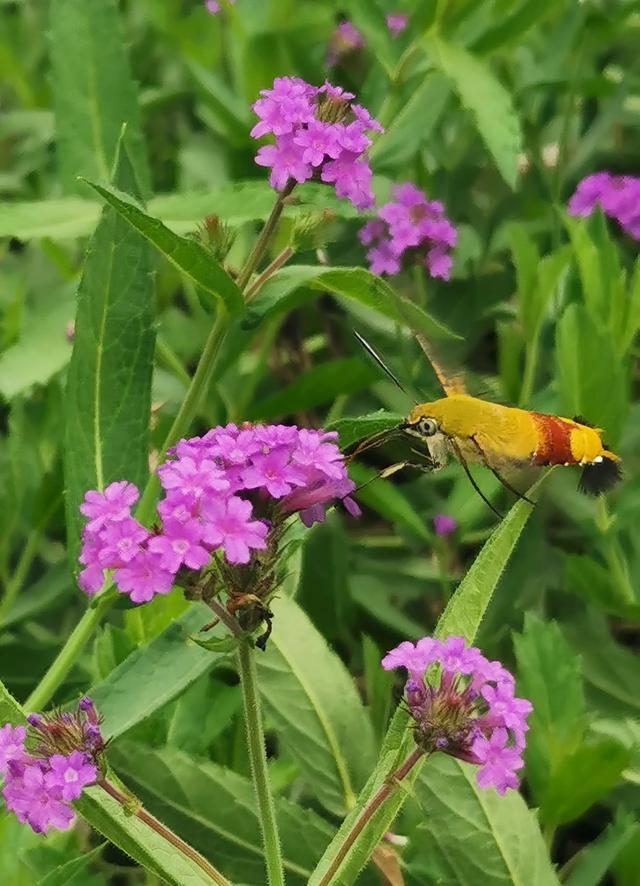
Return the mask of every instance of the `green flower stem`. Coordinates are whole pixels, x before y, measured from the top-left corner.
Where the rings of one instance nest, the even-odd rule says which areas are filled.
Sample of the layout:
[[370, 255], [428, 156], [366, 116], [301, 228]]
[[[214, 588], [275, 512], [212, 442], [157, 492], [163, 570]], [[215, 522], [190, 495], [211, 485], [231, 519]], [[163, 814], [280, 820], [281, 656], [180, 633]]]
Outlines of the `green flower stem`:
[[5, 594], [0, 605], [0, 626], [9, 612], [15, 599], [21, 590], [28, 575], [30, 568], [37, 553], [41, 539], [43, 533], [53, 515], [60, 505], [62, 500], [61, 495], [57, 495], [51, 503], [29, 535], [13, 573], [7, 582]]
[[274, 804], [268, 774], [261, 709], [257, 685], [257, 674], [254, 650], [246, 640], [240, 643], [238, 652], [239, 670], [243, 699], [248, 749], [254, 788], [257, 800], [260, 825], [263, 842], [268, 882], [271, 886], [282, 886], [285, 882], [279, 836]]
[[275, 232], [278, 222], [283, 211], [288, 197], [294, 189], [296, 183], [294, 179], [289, 179], [283, 190], [279, 193], [273, 209], [251, 251], [245, 264], [240, 273], [236, 282], [241, 291], [245, 291], [252, 275], [265, 252]]
[[86, 644], [104, 615], [111, 608], [116, 596], [105, 589], [92, 607], [87, 609], [53, 662], [38, 685], [24, 703], [24, 707], [27, 712], [41, 711], [49, 702], [56, 691], [65, 679], [67, 675], [82, 652]]
[[121, 806], [126, 813], [133, 815], [148, 826], [157, 834], [174, 847], [177, 851], [196, 865], [210, 878], [211, 882], [223, 886], [232, 886], [229, 881], [201, 855], [158, 820], [147, 812], [142, 806], [138, 805], [131, 811], [131, 798], [127, 796], [107, 780], [103, 779], [96, 784], [101, 788]]
[[254, 296], [274, 273], [282, 267], [294, 253], [293, 247], [286, 246], [257, 278], [247, 287], [245, 295], [245, 302], [249, 303]]
[[382, 804], [400, 784], [413, 767], [424, 755], [424, 751], [416, 747], [402, 764], [392, 773], [387, 777], [381, 786], [364, 808], [343, 841], [321, 880], [319, 880], [317, 886], [327, 886], [334, 882], [334, 877], [357, 838]]

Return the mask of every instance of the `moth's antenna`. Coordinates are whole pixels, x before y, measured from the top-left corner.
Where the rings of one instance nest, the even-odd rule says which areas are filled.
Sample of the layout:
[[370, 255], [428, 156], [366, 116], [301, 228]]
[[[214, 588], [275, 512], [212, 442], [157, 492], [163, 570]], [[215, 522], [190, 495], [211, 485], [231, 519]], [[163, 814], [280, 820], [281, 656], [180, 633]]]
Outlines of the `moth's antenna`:
[[369, 355], [402, 392], [408, 397], [410, 396], [406, 389], [401, 383], [397, 377], [386, 364], [381, 357], [364, 337], [354, 329], [353, 332], [354, 335], [362, 347], [366, 350]]

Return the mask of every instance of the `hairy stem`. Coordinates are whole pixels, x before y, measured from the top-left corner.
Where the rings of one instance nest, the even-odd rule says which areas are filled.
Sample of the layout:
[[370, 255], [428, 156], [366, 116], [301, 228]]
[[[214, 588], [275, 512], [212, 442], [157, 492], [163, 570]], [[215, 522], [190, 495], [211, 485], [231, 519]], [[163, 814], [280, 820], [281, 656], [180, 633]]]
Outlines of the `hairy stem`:
[[[133, 809], [133, 815], [149, 827], [177, 850], [181, 854], [198, 866], [212, 881], [220, 886], [231, 886], [230, 882], [202, 856], [173, 832], [151, 815], [140, 805]], [[105, 779], [98, 781], [98, 785], [126, 811], [131, 810], [131, 799]]]
[[332, 883], [335, 875], [357, 838], [382, 804], [392, 793], [424, 754], [420, 748], [415, 748], [403, 763], [387, 777], [379, 789], [366, 805], [348, 833], [321, 880], [319, 880], [317, 886], [327, 886]]
[[279, 836], [274, 804], [268, 774], [261, 708], [257, 684], [257, 673], [255, 661], [255, 652], [247, 640], [240, 644], [238, 652], [239, 670], [243, 699], [248, 749], [254, 789], [256, 795], [260, 825], [264, 849], [268, 883], [272, 886], [281, 886], [285, 883]]
[[278, 254], [265, 270], [261, 272], [251, 284], [247, 287], [245, 295], [245, 301], [247, 304], [273, 274], [283, 266], [294, 253], [293, 247], [287, 246]]
[[296, 184], [295, 180], [289, 179], [286, 185], [279, 193], [273, 209], [251, 251], [246, 262], [239, 275], [237, 281], [238, 287], [244, 292], [251, 277], [267, 248], [274, 234], [285, 205], [287, 197], [291, 194]]

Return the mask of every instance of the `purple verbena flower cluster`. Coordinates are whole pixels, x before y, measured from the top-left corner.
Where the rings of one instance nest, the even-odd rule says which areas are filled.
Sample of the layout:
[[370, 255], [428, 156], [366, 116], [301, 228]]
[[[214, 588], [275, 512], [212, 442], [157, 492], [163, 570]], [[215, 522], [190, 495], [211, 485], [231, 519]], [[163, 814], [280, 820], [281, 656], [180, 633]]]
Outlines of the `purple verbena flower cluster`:
[[341, 59], [365, 47], [365, 42], [364, 38], [358, 29], [354, 26], [352, 22], [345, 20], [337, 25], [331, 37], [327, 53], [326, 61], [327, 67], [333, 67], [339, 63]]
[[270, 183], [275, 189], [282, 190], [291, 182], [301, 183], [314, 178], [333, 185], [337, 196], [347, 198], [359, 210], [371, 208], [374, 202], [371, 186], [372, 173], [366, 154], [371, 142], [367, 132], [382, 132], [382, 127], [363, 107], [352, 102], [354, 95], [326, 82], [322, 87], [315, 87], [296, 77], [280, 77], [275, 80], [272, 89], [265, 89], [252, 108], [260, 120], [251, 131], [252, 137], [259, 138], [268, 134], [275, 136], [275, 143], [261, 147], [256, 154], [256, 164], [271, 168]]
[[398, 13], [394, 14], [390, 14], [386, 16], [386, 25], [393, 38], [397, 38], [406, 28], [408, 24], [408, 16], [405, 14]]
[[400, 272], [403, 255], [408, 255], [423, 262], [431, 275], [448, 281], [452, 263], [449, 251], [457, 242], [457, 230], [445, 216], [443, 205], [437, 201], [428, 201], [424, 193], [410, 182], [393, 187], [394, 200], [381, 207], [377, 218], [366, 223], [359, 233], [359, 239], [366, 246], [372, 246], [367, 255], [372, 273], [395, 275]]
[[479, 766], [476, 779], [481, 788], [492, 786], [502, 795], [509, 788], [518, 788], [517, 770], [523, 768], [522, 753], [524, 749], [528, 715], [533, 708], [527, 700], [515, 697], [513, 676], [497, 661], [488, 661], [476, 647], [467, 647], [463, 638], [452, 636], [442, 642], [426, 636], [415, 644], [405, 641], [382, 658], [382, 666], [387, 670], [403, 667], [409, 672], [404, 694], [411, 714], [415, 721], [414, 732], [416, 743], [428, 753], [440, 751]]
[[6, 807], [14, 813], [20, 822], [29, 824], [35, 833], [47, 833], [50, 829], [67, 830], [74, 822], [74, 812], [70, 804], [79, 797], [85, 787], [97, 781], [99, 772], [98, 757], [104, 749], [97, 714], [90, 698], [81, 699], [77, 713], [62, 713], [52, 717], [30, 715], [28, 719], [29, 727], [6, 724], [0, 728], [0, 773], [4, 778], [3, 796]]
[[229, 425], [212, 429], [203, 436], [181, 440], [170, 453], [172, 457], [156, 470], [166, 497], [157, 505], [162, 527], [156, 532], [147, 531], [130, 513], [139, 493], [135, 486], [124, 481], [110, 484], [103, 493], [89, 490], [80, 509], [86, 519], [80, 561], [84, 567], [78, 578], [80, 587], [89, 595], [98, 592], [104, 583], [104, 569], [111, 569], [117, 589], [137, 604], [151, 600], [157, 594], [169, 593], [179, 569], [201, 570], [218, 550], [230, 564], [248, 564], [254, 551], [265, 550], [271, 522], [298, 511], [305, 525], [323, 521], [327, 504], [337, 499], [355, 516], [360, 512], [350, 496], [356, 485], [348, 478], [343, 457], [335, 441], [338, 434], [283, 425]]
[[640, 240], [640, 178], [626, 175], [615, 175], [605, 172], [599, 172], [584, 178], [579, 184], [568, 205], [568, 213], [575, 216], [589, 216], [598, 204], [604, 213], [618, 222], [624, 231], [636, 240]]

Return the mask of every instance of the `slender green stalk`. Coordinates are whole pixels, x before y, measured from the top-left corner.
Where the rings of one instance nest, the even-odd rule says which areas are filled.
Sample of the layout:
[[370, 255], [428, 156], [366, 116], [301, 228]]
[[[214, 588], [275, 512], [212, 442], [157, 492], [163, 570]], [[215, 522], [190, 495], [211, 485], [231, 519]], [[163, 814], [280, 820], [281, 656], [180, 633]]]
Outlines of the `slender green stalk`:
[[87, 609], [53, 662], [38, 685], [25, 702], [24, 706], [27, 711], [40, 711], [46, 706], [69, 672], [104, 615], [113, 604], [115, 597], [106, 589], [94, 605]]
[[187, 387], [191, 384], [191, 377], [183, 365], [178, 357], [162, 337], [158, 336], [156, 340], [156, 355], [159, 363], [163, 364], [173, 375]]
[[285, 881], [275, 808], [269, 780], [260, 702], [258, 692], [254, 649], [245, 641], [240, 644], [238, 654], [240, 679], [242, 690], [248, 749], [254, 788], [257, 800], [260, 825], [263, 842], [268, 882], [271, 886], [283, 886]]
[[289, 179], [282, 191], [278, 193], [278, 197], [269, 217], [253, 247], [245, 264], [238, 277], [237, 282], [238, 287], [244, 292], [251, 277], [268, 246], [275, 232], [279, 220], [285, 206], [286, 200], [293, 190], [296, 183], [294, 179]]
[[322, 878], [318, 881], [317, 886], [327, 886], [334, 882], [334, 877], [357, 838], [382, 804], [400, 784], [413, 767], [424, 755], [424, 751], [416, 747], [402, 764], [392, 773], [386, 779], [376, 793], [364, 808], [345, 837], [341, 845]]
[[294, 253], [293, 247], [287, 246], [278, 254], [265, 270], [261, 272], [251, 284], [247, 288], [245, 294], [245, 302], [249, 303], [254, 296], [273, 274], [283, 266]]
[[198, 866], [211, 880], [211, 882], [222, 886], [232, 886], [229, 882], [220, 872], [195, 850], [157, 819], [151, 815], [139, 804], [131, 811], [131, 799], [124, 794], [105, 778], [96, 783], [125, 810], [143, 822], [181, 854]]
[[61, 503], [61, 496], [57, 495], [53, 500], [29, 535], [26, 543], [18, 560], [15, 570], [7, 582], [5, 594], [0, 605], [0, 625], [2, 624], [13, 603], [23, 586], [37, 552], [42, 535], [51, 518]]

